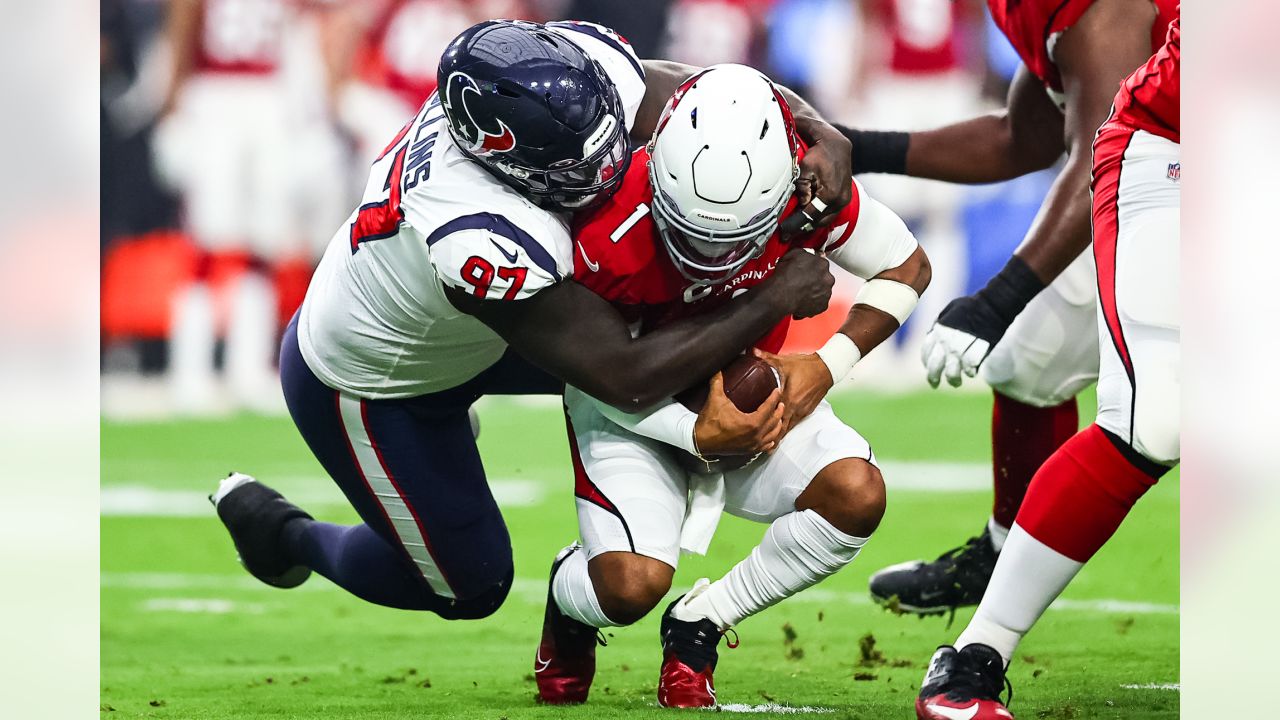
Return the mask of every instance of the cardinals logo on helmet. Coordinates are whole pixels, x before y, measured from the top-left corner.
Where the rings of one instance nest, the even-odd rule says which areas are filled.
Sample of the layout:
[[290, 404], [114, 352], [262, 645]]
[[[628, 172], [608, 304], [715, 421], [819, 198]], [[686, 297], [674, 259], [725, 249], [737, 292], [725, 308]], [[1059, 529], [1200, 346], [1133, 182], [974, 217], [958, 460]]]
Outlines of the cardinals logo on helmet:
[[499, 119], [495, 119], [498, 125], [497, 132], [492, 132], [486, 129], [477, 121], [468, 104], [468, 94], [480, 97], [480, 90], [474, 79], [462, 72], [456, 72], [450, 75], [442, 100], [451, 117], [455, 128], [469, 143], [471, 152], [481, 155], [485, 155], [496, 152], [508, 152], [516, 146], [516, 139], [509, 127]]

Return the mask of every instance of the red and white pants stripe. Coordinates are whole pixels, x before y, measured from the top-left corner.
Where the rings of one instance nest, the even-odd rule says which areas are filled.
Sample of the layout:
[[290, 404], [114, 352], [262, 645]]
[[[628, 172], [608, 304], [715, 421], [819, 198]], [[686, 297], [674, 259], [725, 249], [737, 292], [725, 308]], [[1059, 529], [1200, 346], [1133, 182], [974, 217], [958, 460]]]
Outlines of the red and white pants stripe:
[[1094, 142], [1093, 197], [1093, 249], [1097, 268], [1099, 335], [1101, 352], [1097, 424], [1120, 437], [1147, 458], [1162, 464], [1175, 464], [1179, 457], [1180, 360], [1179, 270], [1180, 266], [1180, 144], [1112, 121], [1101, 128]]

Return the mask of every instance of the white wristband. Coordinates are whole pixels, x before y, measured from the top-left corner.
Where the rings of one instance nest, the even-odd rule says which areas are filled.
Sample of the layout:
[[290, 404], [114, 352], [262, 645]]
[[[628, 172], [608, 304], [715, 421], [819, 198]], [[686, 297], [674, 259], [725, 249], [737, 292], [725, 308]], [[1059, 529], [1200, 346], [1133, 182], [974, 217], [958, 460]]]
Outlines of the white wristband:
[[832, 376], [833, 385], [838, 383], [847, 377], [855, 365], [862, 357], [862, 353], [850, 337], [841, 332], [837, 332], [815, 353], [823, 360]]
[[914, 309], [919, 300], [919, 294], [910, 286], [894, 280], [877, 278], [867, 281], [856, 296], [855, 304], [864, 304], [878, 309], [892, 316], [902, 325]]

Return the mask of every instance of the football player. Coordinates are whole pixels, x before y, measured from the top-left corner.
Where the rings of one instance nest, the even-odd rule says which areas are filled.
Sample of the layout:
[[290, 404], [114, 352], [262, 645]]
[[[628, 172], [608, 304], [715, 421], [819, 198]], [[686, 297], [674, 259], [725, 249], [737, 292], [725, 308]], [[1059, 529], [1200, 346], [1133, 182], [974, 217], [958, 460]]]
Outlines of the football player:
[[[624, 413], [585, 388], [565, 388], [582, 545], [570, 545], [555, 559], [535, 675], [542, 701], [553, 703], [585, 702], [594, 675], [597, 628], [632, 624], [651, 611], [669, 590], [681, 550], [704, 553], [722, 510], [769, 525], [761, 544], [714, 584], [704, 579], [665, 610], [661, 626], [663, 654], [657, 699], [662, 706], [701, 707], [715, 705], [713, 673], [720, 636], [748, 617], [822, 580], [852, 562], [877, 526], [885, 508], [885, 488], [868, 442], [837, 418], [823, 398], [827, 390], [905, 321], [929, 281], [929, 261], [898, 216], [851, 184], [857, 195], [827, 229], [803, 233], [786, 243], [777, 232], [780, 220], [798, 211], [789, 191], [802, 153], [787, 102], [765, 75], [741, 65], [718, 65], [694, 75], [671, 97], [650, 145], [635, 152], [620, 191], [598, 209], [575, 221], [575, 279], [618, 308], [644, 339], [681, 319], [717, 312], [733, 298], [750, 298], [791, 258], [818, 252], [866, 281], [841, 330], [814, 355], [775, 357], [788, 328], [786, 319], [754, 340], [754, 348], [778, 368], [795, 427], [732, 448], [745, 454], [768, 452], [742, 468], [689, 473], [678, 463], [681, 456], [705, 457], [713, 429], [678, 402], [665, 397], [638, 412]], [[712, 379], [707, 407], [727, 403], [719, 375]]]
[[1047, 457], [1079, 430], [1075, 396], [1098, 377], [1094, 262], [1088, 252], [1090, 146], [1121, 81], [1161, 46], [1176, 0], [987, 0], [994, 19], [1024, 61], [1011, 84], [1006, 109], [936, 129], [911, 133], [847, 131], [854, 144], [854, 172], [886, 172], [954, 182], [985, 183], [1005, 180], [1053, 165], [1066, 152], [1068, 158], [1025, 238], [1005, 267], [977, 294], [955, 299], [941, 311], [922, 348], [928, 382], [936, 388], [943, 376], [954, 387], [981, 369], [995, 396], [992, 420], [994, 510], [979, 536], [929, 562], [908, 562], [881, 570], [870, 579], [873, 598], [912, 613], [931, 614], [978, 603], [1032, 477]]
[[1126, 80], [1115, 98], [1113, 114], [1098, 132], [1093, 145], [1092, 198], [1093, 253], [1098, 273], [1099, 343], [1102, 349], [1096, 421], [1057, 450], [1035, 475], [977, 611], [954, 645], [936, 651], [915, 706], [920, 720], [1007, 720], [1013, 717], [998, 698], [1005, 684], [1005, 670], [1021, 639], [1082, 567], [1113, 534], [1135, 502], [1179, 460], [1180, 320], [1178, 308], [1180, 180], [1180, 42], [1178, 9], [1161, 50]]
[[[281, 379], [290, 414], [311, 450], [360, 515], [363, 524], [343, 526], [320, 522], [246, 474], [230, 475], [212, 498], [246, 568], [263, 582], [286, 588], [302, 583], [313, 570], [367, 601], [398, 608], [428, 610], [450, 619], [484, 617], [501, 605], [513, 574], [510, 538], [485, 478], [468, 417], [469, 406], [483, 394], [561, 393], [563, 379], [629, 411], [644, 407], [709, 374], [782, 318], [825, 310], [832, 282], [815, 256], [791, 257], [763, 289], [715, 312], [637, 340], [613, 307], [570, 279], [573, 253], [565, 213], [608, 198], [624, 177], [630, 157], [628, 135], [653, 128], [659, 109], [647, 108], [660, 85], [668, 95], [679, 82], [660, 66], [650, 74], [618, 35], [592, 24], [491, 21], [472, 26], [449, 45], [438, 67], [439, 90], [400, 131], [373, 165], [362, 203], [334, 236], [281, 346]], [[830, 154], [805, 199], [829, 206], [840, 205], [840, 192], [830, 192], [841, 166]], [[755, 429], [739, 416], [725, 415], [727, 441]], [[819, 144], [836, 132], [808, 115]], [[826, 147], [848, 153], [844, 140]]]

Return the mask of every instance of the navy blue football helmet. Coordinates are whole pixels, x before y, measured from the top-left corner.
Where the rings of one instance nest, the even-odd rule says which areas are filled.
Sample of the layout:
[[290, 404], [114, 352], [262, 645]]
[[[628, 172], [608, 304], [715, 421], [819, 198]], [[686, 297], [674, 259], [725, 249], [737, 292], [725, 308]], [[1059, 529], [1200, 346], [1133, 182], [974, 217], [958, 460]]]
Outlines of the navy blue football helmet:
[[539, 23], [495, 19], [475, 25], [456, 37], [446, 49], [438, 66], [438, 90], [452, 136], [460, 149], [506, 183], [540, 206], [553, 211], [573, 211], [607, 198], [622, 180], [631, 158], [621, 97], [603, 68], [573, 43]]

